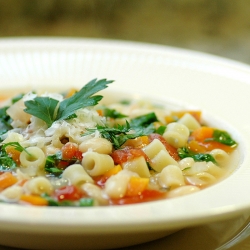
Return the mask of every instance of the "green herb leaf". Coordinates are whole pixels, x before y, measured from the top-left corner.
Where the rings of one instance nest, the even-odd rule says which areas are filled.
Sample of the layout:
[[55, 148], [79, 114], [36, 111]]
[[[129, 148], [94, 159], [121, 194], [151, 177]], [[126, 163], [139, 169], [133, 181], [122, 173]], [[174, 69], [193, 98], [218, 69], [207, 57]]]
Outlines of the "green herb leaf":
[[112, 83], [112, 80], [109, 81], [105, 79], [98, 80], [94, 79], [88, 83], [78, 92], [73, 95], [69, 98], [65, 99], [61, 102], [52, 98], [48, 97], [37, 97], [31, 100], [25, 102], [26, 109], [24, 109], [25, 112], [37, 117], [41, 119], [46, 122], [47, 126], [50, 127], [54, 121], [66, 119], [70, 119], [75, 117], [75, 111], [81, 108], [95, 105], [104, 97], [100, 96], [91, 96], [101, 90], [107, 88], [107, 84]]
[[58, 151], [56, 154], [47, 156], [45, 164], [45, 171], [54, 175], [58, 175], [62, 174], [63, 170], [57, 167], [58, 161], [62, 160], [62, 155], [61, 151]]
[[148, 135], [154, 132], [155, 132], [155, 128], [153, 124], [153, 122], [158, 121], [158, 120], [154, 112], [145, 115], [139, 116], [133, 119], [131, 119], [131, 123], [130, 124], [127, 120], [125, 125], [116, 125], [115, 127], [101, 126], [98, 125], [96, 128], [87, 130], [90, 132], [83, 134], [86, 135], [93, 133], [97, 130], [99, 131], [103, 138], [105, 138], [110, 141], [113, 145], [115, 149], [119, 149], [128, 139], [134, 139], [140, 136]]
[[233, 147], [237, 146], [236, 140], [235, 142], [231, 137], [228, 132], [220, 130], [214, 130], [213, 134], [213, 138], [209, 138], [204, 141], [216, 141], [229, 146]]
[[130, 127], [145, 127], [153, 123], [153, 122], [157, 122], [158, 120], [155, 113], [153, 111], [152, 113], [144, 114], [146, 115], [139, 116], [135, 118], [131, 119], [130, 125], [132, 126]]
[[88, 129], [89, 132], [85, 133], [84, 136], [90, 134], [94, 133], [97, 129], [99, 131], [103, 138], [105, 138], [110, 141], [113, 145], [115, 149], [119, 149], [128, 139], [134, 139], [140, 136], [147, 135], [148, 135], [154, 132], [154, 127], [151, 123], [149, 126], [145, 127], [146, 128], [142, 127], [131, 128], [130, 124], [126, 120], [126, 125], [118, 125], [114, 127], [100, 126], [98, 125], [96, 128], [92, 129]]
[[157, 128], [155, 132], [158, 134], [163, 135], [166, 129], [166, 126], [161, 126]]
[[109, 117], [114, 119], [118, 119], [127, 117], [128, 116], [121, 113], [114, 109], [110, 109], [106, 107], [103, 109], [104, 115], [104, 116]]
[[77, 110], [81, 108], [97, 105], [96, 104], [104, 97], [100, 96], [91, 96], [101, 90], [107, 88], [107, 84], [114, 82], [111, 80], [102, 79], [98, 81], [96, 80], [98, 79], [94, 79], [88, 83], [78, 92], [69, 98], [65, 99], [60, 103], [58, 111], [56, 116], [56, 120], [60, 120], [65, 119], [73, 114]]
[[184, 148], [178, 148], [177, 152], [178, 152], [179, 157], [182, 159], [189, 157], [193, 158], [195, 162], [196, 161], [199, 162], [204, 161], [208, 162], [210, 161], [216, 164], [216, 162], [213, 156], [209, 154], [199, 153], [197, 154], [191, 151], [187, 148], [183, 147]]
[[23, 98], [24, 94], [20, 93], [22, 94], [19, 94], [11, 99], [12, 104], [16, 103], [18, 101]]
[[5, 149], [6, 148], [1, 147], [0, 152], [0, 171], [11, 171], [15, 169], [16, 169], [17, 165], [15, 161], [8, 155]]
[[60, 151], [59, 150], [56, 154], [47, 156], [45, 164], [45, 171], [55, 176], [60, 176], [63, 172], [64, 169], [68, 166], [77, 162], [77, 159], [70, 160], [66, 160], [62, 159], [62, 152]]
[[6, 143], [2, 146], [4, 150], [5, 149], [6, 149], [7, 146], [13, 146], [16, 150], [20, 152], [24, 151], [29, 155], [31, 155], [25, 148], [21, 146], [19, 142], [8, 142], [10, 143]]
[[12, 129], [11, 123], [12, 121], [11, 117], [8, 115], [6, 111], [9, 107], [7, 105], [6, 107], [0, 108], [0, 134], [6, 133], [8, 130]]
[[32, 100], [26, 101], [25, 103], [26, 109], [24, 109], [25, 112], [30, 114], [41, 119], [41, 120], [45, 121], [49, 128], [55, 120], [55, 112], [59, 101], [49, 97], [37, 97]]

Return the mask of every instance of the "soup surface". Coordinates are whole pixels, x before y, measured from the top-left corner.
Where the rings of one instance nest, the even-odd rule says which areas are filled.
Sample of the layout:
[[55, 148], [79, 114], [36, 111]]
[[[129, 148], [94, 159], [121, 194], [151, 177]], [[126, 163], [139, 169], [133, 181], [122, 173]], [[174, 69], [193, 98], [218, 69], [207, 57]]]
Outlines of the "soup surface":
[[196, 192], [217, 182], [226, 176], [229, 172], [229, 168], [237, 148], [237, 143], [227, 131], [203, 123], [201, 111], [193, 110], [184, 110], [180, 111], [172, 110], [151, 103], [146, 100], [123, 100], [105, 105], [100, 103], [102, 96], [96, 93], [108, 87], [113, 81], [93, 79], [80, 90], [72, 89], [64, 93], [39, 93], [31, 92], [15, 96], [3, 101], [0, 114], [0, 198], [2, 202], [28, 205], [47, 206], [101, 206], [130, 204], [170, 198]]

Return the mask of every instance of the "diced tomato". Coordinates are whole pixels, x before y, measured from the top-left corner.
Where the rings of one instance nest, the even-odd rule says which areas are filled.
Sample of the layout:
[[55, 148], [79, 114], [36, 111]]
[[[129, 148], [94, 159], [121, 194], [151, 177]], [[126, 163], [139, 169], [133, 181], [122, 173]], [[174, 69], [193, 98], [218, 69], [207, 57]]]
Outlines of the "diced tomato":
[[58, 168], [61, 169], [65, 169], [70, 165], [70, 161], [64, 160], [60, 160], [57, 165]]
[[104, 187], [104, 186], [106, 182], [109, 177], [107, 176], [102, 175], [100, 176], [92, 177], [96, 185], [101, 186], [99, 187]]
[[152, 141], [155, 139], [156, 139], [160, 140], [165, 147], [166, 149], [169, 153], [171, 157], [177, 161], [181, 160], [180, 159], [176, 148], [169, 144], [167, 142], [164, 138], [164, 137], [159, 134], [154, 133], [149, 135], [149, 140]]
[[111, 155], [111, 156], [113, 159], [115, 164], [121, 164], [130, 160], [132, 160], [138, 157], [142, 156], [147, 160], [145, 161], [149, 161], [148, 157], [147, 156], [143, 151], [142, 149], [138, 148], [134, 148], [126, 147], [126, 148], [115, 150]]
[[70, 160], [75, 159], [82, 160], [82, 153], [79, 149], [78, 145], [75, 143], [69, 142], [67, 143], [63, 146], [61, 150], [62, 152], [62, 158], [65, 160]]
[[109, 170], [102, 175], [94, 177], [92, 177], [96, 184], [97, 185], [101, 187], [105, 187], [104, 186], [106, 182], [109, 177], [116, 174], [123, 169], [122, 168], [120, 165], [116, 165], [115, 167]]
[[138, 203], [146, 202], [151, 201], [162, 199], [166, 197], [166, 193], [155, 190], [144, 190], [140, 195], [132, 196], [126, 196], [122, 198], [116, 199], [111, 199], [109, 203], [111, 204], [109, 205], [122, 205]]
[[57, 199], [59, 201], [68, 200], [72, 201], [79, 200], [84, 195], [77, 187], [73, 185], [68, 185], [70, 186], [65, 186], [60, 188], [56, 190], [55, 189], [54, 195]]

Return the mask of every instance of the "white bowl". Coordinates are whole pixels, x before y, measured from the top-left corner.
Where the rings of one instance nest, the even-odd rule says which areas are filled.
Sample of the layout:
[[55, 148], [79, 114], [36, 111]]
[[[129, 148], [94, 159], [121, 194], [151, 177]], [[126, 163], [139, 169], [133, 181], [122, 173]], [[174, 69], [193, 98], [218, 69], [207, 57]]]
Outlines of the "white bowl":
[[139, 97], [148, 98], [161, 102], [186, 107], [196, 107], [202, 110], [204, 114], [204, 119], [223, 127], [229, 131], [239, 143], [240, 161], [232, 174], [221, 182], [196, 193], [182, 197], [171, 199], [132, 205], [109, 207], [80, 208], [64, 207], [34, 207], [4, 204], [0, 204], [0, 244], [21, 248], [44, 249], [98, 249], [128, 246], [145, 242], [162, 237], [182, 228], [230, 219], [250, 210], [250, 119], [248, 111], [250, 104], [250, 66], [205, 54], [163, 46], [118, 41], [83, 39], [4, 39], [0, 40], [0, 91], [16, 92], [20, 89], [55, 88], [66, 89], [72, 87], [80, 87], [93, 78], [106, 78], [116, 80], [109, 88], [111, 92], [128, 94], [135, 98]]

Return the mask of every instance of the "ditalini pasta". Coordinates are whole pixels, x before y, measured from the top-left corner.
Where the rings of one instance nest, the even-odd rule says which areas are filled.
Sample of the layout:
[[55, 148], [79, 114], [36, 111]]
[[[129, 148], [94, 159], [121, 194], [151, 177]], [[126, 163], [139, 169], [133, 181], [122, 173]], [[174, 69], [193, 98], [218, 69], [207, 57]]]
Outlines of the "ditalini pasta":
[[79, 90], [73, 90], [63, 93], [40, 93], [32, 92], [11, 97], [3, 102], [0, 111], [0, 201], [8, 203], [39, 206], [100, 206], [121, 205], [145, 202], [182, 196], [196, 192], [225, 178], [236, 165], [237, 151], [237, 143], [227, 131], [204, 124], [201, 111], [185, 110], [170, 110], [164, 106], [155, 105], [146, 100], [122, 100], [107, 104], [101, 102], [102, 96], [94, 94], [104, 89], [114, 81], [93, 79]]

